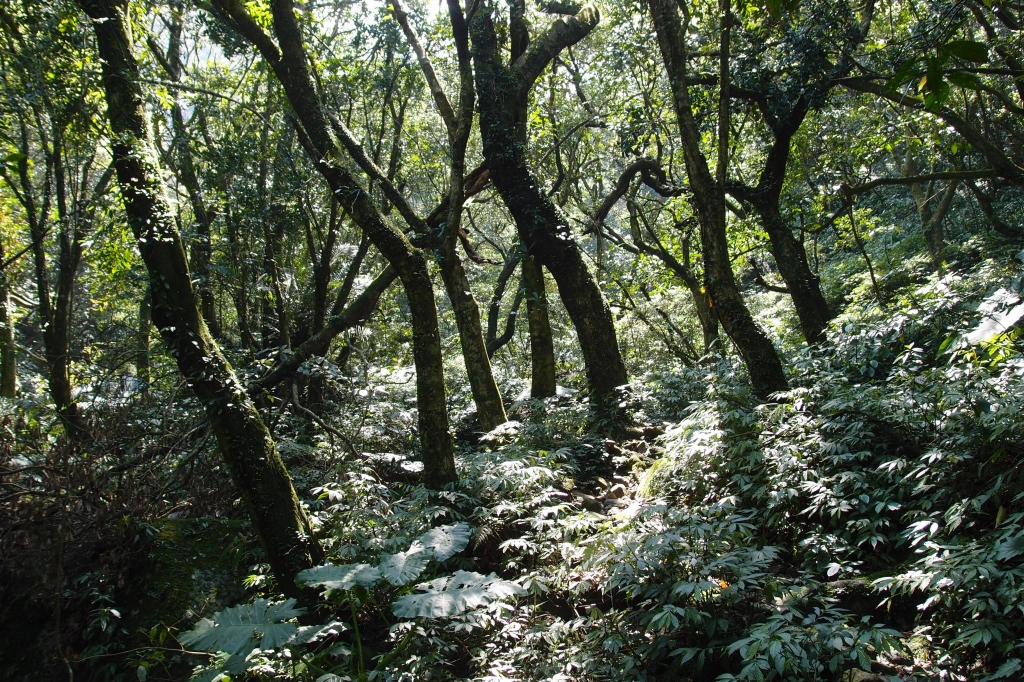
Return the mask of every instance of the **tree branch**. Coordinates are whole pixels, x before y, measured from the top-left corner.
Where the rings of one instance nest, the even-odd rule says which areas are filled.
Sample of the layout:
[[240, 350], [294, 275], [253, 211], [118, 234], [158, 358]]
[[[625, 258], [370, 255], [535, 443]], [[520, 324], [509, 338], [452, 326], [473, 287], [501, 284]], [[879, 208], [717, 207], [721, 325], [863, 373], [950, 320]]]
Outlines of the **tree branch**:
[[409, 43], [416, 55], [429, 89], [439, 113], [446, 126], [450, 138], [455, 135], [457, 127], [456, 115], [430, 60], [420, 41], [417, 33], [409, 21], [409, 17], [398, 0], [392, 0], [391, 4], [394, 15]]
[[251, 383], [249, 389], [251, 395], [270, 389], [292, 374], [307, 360], [314, 355], [324, 351], [338, 334], [363, 322], [373, 313], [381, 296], [398, 276], [395, 268], [389, 265], [377, 278], [338, 315], [333, 316], [326, 321], [323, 329], [280, 360], [267, 374]]
[[510, 68], [517, 81], [516, 96], [517, 101], [523, 101], [528, 95], [535, 82], [551, 62], [563, 49], [577, 43], [585, 37], [596, 27], [600, 20], [600, 13], [595, 7], [588, 5], [572, 16], [557, 19], [544, 33], [532, 42], [524, 53]]

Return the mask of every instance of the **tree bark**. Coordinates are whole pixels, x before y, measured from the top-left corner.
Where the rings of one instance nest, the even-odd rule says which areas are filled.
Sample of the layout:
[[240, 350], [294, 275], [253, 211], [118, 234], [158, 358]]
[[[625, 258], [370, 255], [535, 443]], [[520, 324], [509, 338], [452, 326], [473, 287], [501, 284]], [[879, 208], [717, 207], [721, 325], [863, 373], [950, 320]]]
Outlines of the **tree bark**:
[[557, 387], [555, 371], [556, 367], [543, 272], [542, 268], [531, 255], [522, 259], [522, 272], [523, 286], [526, 292], [529, 330], [531, 349], [531, 398], [551, 398], [556, 395]]
[[[912, 181], [908, 186], [915, 204], [928, 251], [931, 258], [933, 267], [937, 273], [942, 274], [946, 246], [943, 231], [943, 222], [955, 196], [959, 180], [951, 179], [942, 194], [934, 190], [934, 181], [930, 181], [926, 184]], [[918, 173], [918, 165], [909, 148], [906, 153], [903, 172], [905, 177], [915, 177]]]
[[138, 64], [133, 52], [121, 4], [116, 0], [80, 0], [80, 5], [91, 18], [101, 62], [115, 164], [127, 219], [137, 239], [139, 250], [149, 272], [152, 295], [152, 317], [184, 377], [204, 407], [234, 481], [242, 495], [282, 593], [305, 600], [306, 594], [295, 585], [295, 574], [320, 562], [323, 555], [270, 435], [253, 404], [211, 336], [201, 314], [188, 267], [185, 249], [164, 197], [148, 140]]
[[[444, 222], [439, 235], [438, 259], [442, 277], [459, 333], [460, 344], [480, 428], [487, 433], [507, 420], [502, 398], [493, 375], [482, 327], [479, 306], [472, 292], [469, 280], [458, 251], [464, 200], [465, 162], [466, 149], [472, 127], [475, 102], [472, 68], [468, 45], [468, 32], [461, 6], [457, 0], [447, 3], [458, 58], [459, 74], [459, 99], [457, 108], [452, 106], [416, 33], [399, 0], [395, 0], [393, 7], [395, 16], [416, 55], [438, 112], [445, 124], [449, 145], [449, 188]], [[416, 229], [417, 221], [411, 221], [409, 226]], [[402, 210], [404, 216], [410, 211]]]
[[266, 375], [253, 383], [252, 389], [267, 390], [294, 373], [304, 362], [315, 355], [325, 355], [333, 339], [339, 334], [365, 321], [375, 310], [380, 297], [397, 277], [395, 269], [389, 266], [358, 296], [344, 310], [328, 319], [322, 329], [279, 361]]
[[501, 63], [492, 16], [482, 8], [473, 19], [473, 41], [483, 149], [492, 181], [515, 220], [521, 242], [539, 266], [546, 267], [555, 278], [562, 301], [575, 327], [583, 355], [592, 401], [599, 413], [609, 411], [618, 402], [614, 393], [629, 380], [619, 350], [611, 311], [572, 236], [567, 220], [538, 187], [528, 166], [523, 131], [524, 122], [517, 120], [516, 111], [522, 104], [534, 82], [549, 62], [561, 49], [582, 39], [598, 22], [598, 12], [592, 8], [585, 8], [577, 16], [557, 20], [543, 36], [530, 45], [510, 69]]
[[150, 351], [152, 327], [152, 294], [148, 285], [140, 302], [139, 309], [139, 317], [138, 346], [136, 358], [136, 372], [137, 378], [141, 384], [141, 396], [143, 403], [148, 403], [150, 394], [151, 374], [151, 362]]
[[[16, 368], [16, 360], [13, 317], [9, 288], [9, 280], [5, 271], [0, 271], [0, 396], [7, 398], [16, 398], [18, 387]], [[5, 260], [3, 245], [0, 241], [0, 263]]]
[[728, 183], [729, 193], [753, 207], [769, 237], [770, 248], [778, 269], [794, 305], [807, 344], [819, 344], [825, 341], [825, 330], [833, 316], [821, 291], [819, 278], [811, 271], [804, 248], [794, 235], [793, 229], [783, 217], [780, 208], [781, 195], [793, 136], [805, 118], [808, 108], [802, 97], [790, 111], [787, 118], [773, 126], [775, 140], [770, 150], [756, 187], [751, 188], [736, 182]]
[[660, 49], [671, 87], [687, 172], [693, 192], [693, 203], [701, 228], [705, 287], [720, 322], [737, 347], [747, 367], [754, 393], [765, 400], [774, 392], [787, 390], [788, 384], [780, 359], [770, 339], [754, 320], [746, 306], [735, 280], [731, 265], [726, 229], [725, 196], [725, 172], [723, 140], [727, 142], [728, 126], [728, 42], [726, 32], [728, 4], [724, 13], [721, 58], [722, 72], [719, 76], [719, 159], [717, 177], [712, 176], [707, 160], [700, 148], [702, 136], [696, 122], [688, 89], [689, 85], [685, 39], [676, 4], [670, 0], [647, 0], [650, 10]]
[[[180, 91], [175, 91], [171, 112], [176, 164], [174, 170], [178, 178], [186, 189], [193, 212], [195, 236], [190, 245], [190, 266], [200, 297], [201, 312], [214, 338], [220, 338], [221, 332], [216, 313], [216, 304], [210, 270], [212, 254], [211, 229], [216, 213], [207, 205], [198, 179], [181, 105], [178, 101]], [[173, 83], [181, 81], [181, 43], [183, 6], [180, 0], [176, 0], [170, 4], [171, 18], [168, 24], [168, 44], [166, 55], [162, 55], [160, 47], [153, 38], [149, 40], [150, 48]]]

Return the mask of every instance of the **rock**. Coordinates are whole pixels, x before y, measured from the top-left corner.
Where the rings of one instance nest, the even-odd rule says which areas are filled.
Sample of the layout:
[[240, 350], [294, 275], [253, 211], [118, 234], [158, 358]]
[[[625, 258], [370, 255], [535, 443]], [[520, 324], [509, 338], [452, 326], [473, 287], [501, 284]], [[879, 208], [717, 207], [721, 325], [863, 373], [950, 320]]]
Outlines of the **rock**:
[[661, 458], [654, 462], [641, 478], [638, 490], [638, 496], [645, 498], [654, 498], [659, 496], [665, 483], [669, 480], [669, 475], [671, 472], [672, 461], [667, 458]]
[[620, 484], [616, 484], [609, 489], [606, 494], [605, 497], [612, 500], [617, 500], [627, 495], [627, 491], [625, 487]]
[[613, 455], [622, 455], [622, 450], [618, 443], [613, 440], [609, 439], [605, 439], [603, 444], [607, 452]]
[[584, 494], [579, 495], [580, 504], [585, 510], [595, 512], [602, 512], [604, 508], [603, 504], [593, 496]]

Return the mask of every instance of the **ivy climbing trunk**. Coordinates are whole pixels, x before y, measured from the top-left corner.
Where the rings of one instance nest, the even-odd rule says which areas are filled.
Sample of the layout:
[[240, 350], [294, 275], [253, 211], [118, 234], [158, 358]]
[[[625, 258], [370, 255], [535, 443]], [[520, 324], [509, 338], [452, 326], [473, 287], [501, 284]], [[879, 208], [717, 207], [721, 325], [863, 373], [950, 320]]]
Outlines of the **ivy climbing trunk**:
[[290, 596], [305, 598], [293, 579], [298, 572], [316, 565], [323, 556], [272, 439], [253, 404], [213, 340], [199, 310], [198, 299], [191, 280], [184, 245], [172, 219], [148, 145], [144, 103], [138, 64], [133, 53], [122, 5], [118, 0], [79, 0], [80, 5], [91, 19], [101, 62], [115, 166], [126, 214], [149, 274], [152, 297], [152, 317], [179, 368], [203, 406], [234, 481], [242, 496], [281, 591]]

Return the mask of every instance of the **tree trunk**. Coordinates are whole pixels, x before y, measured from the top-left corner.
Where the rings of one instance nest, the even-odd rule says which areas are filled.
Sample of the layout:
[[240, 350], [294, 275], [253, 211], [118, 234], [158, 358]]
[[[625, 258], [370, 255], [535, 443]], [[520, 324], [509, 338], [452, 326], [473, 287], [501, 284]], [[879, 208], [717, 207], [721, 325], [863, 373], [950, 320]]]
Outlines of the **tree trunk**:
[[191, 268], [197, 287], [200, 298], [201, 311], [212, 335], [217, 339], [222, 335], [216, 313], [216, 304], [210, 266], [212, 254], [211, 229], [215, 214], [207, 206], [200, 187], [189, 145], [180, 105], [175, 102], [172, 113], [178, 156], [179, 177], [187, 191], [193, 211], [195, 236], [190, 246]]
[[825, 341], [825, 330], [832, 315], [821, 291], [819, 278], [814, 275], [809, 266], [804, 248], [794, 236], [791, 227], [780, 214], [777, 201], [753, 204], [769, 237], [772, 252], [780, 275], [785, 282], [798, 316], [805, 339], [808, 344], [819, 344]]
[[225, 223], [228, 239], [233, 275], [231, 287], [232, 293], [232, 298], [236, 312], [241, 346], [246, 349], [250, 349], [256, 346], [255, 338], [251, 330], [249, 316], [249, 290], [250, 278], [247, 251], [241, 241], [241, 237], [231, 212], [229, 200], [224, 212]]
[[[9, 283], [6, 272], [0, 270], [0, 396], [7, 398], [13, 398], [17, 395], [18, 386], [16, 370], [16, 360], [13, 317], [9, 291]], [[2, 242], [0, 242], [0, 262], [4, 261], [5, 257]]]
[[705, 288], [722, 325], [737, 347], [749, 373], [754, 393], [763, 399], [789, 387], [779, 357], [770, 339], [754, 320], [746, 306], [736, 283], [730, 260], [726, 228], [725, 199], [725, 176], [729, 121], [727, 18], [723, 21], [719, 105], [719, 159], [717, 177], [713, 177], [701, 148], [702, 135], [696, 123], [688, 90], [687, 58], [684, 36], [676, 4], [670, 0], [648, 0], [660, 49], [672, 91], [687, 172], [693, 192], [693, 204], [701, 227]]
[[946, 252], [946, 245], [943, 230], [943, 221], [949, 210], [954, 199], [959, 181], [951, 180], [944, 191], [938, 204], [927, 222], [922, 225], [934, 268], [941, 276], [943, 268]]
[[[539, 266], [546, 267], [555, 278], [561, 299], [575, 327], [583, 355], [593, 403], [600, 413], [618, 402], [614, 391], [629, 382], [619, 349], [611, 311], [573, 238], [566, 218], [539, 189], [528, 166], [521, 124], [515, 120], [516, 105], [521, 101], [520, 92], [532, 85], [514, 74], [501, 63], [493, 21], [488, 11], [478, 11], [473, 20], [473, 41], [483, 149], [492, 181], [515, 220], [521, 242]], [[518, 64], [531, 55], [525, 53]]]
[[[937, 273], [942, 274], [945, 246], [942, 224], [954, 198], [959, 181], [951, 179], [941, 197], [934, 189], [934, 181], [923, 183], [910, 183], [909, 188], [917, 210], [922, 230], [933, 266]], [[905, 177], [913, 177], [919, 173], [919, 167], [909, 147], [905, 156], [903, 172]]]
[[152, 295], [148, 285], [140, 302], [139, 311], [139, 319], [138, 346], [136, 364], [136, 371], [137, 377], [141, 384], [141, 395], [143, 403], [148, 403], [150, 394], [151, 370], [150, 350], [152, 325]]
[[543, 272], [542, 268], [531, 255], [522, 259], [522, 273], [523, 285], [526, 291], [529, 332], [531, 348], [531, 398], [555, 397], [557, 388], [555, 371], [556, 367]]
[[728, 182], [729, 192], [755, 209], [769, 238], [770, 248], [779, 271], [794, 304], [804, 337], [808, 344], [820, 344], [826, 340], [825, 329], [833, 316], [821, 291], [819, 279], [811, 270], [803, 247], [793, 234], [793, 229], [782, 216], [780, 204], [786, 169], [790, 153], [792, 137], [799, 128], [807, 114], [808, 105], [802, 97], [790, 110], [787, 116], [773, 126], [775, 140], [769, 152], [756, 187], [751, 188], [736, 182]]
[[[211, 229], [215, 211], [207, 207], [196, 171], [181, 106], [177, 100], [181, 92], [175, 90], [171, 113], [174, 138], [175, 162], [173, 171], [186, 190], [193, 212], [195, 236], [190, 245], [191, 271], [196, 282], [200, 298], [201, 310], [213, 337], [220, 338], [221, 334], [216, 312], [213, 284], [210, 274], [210, 265], [212, 252]], [[148, 41], [152, 52], [166, 72], [171, 82], [178, 83], [181, 79], [181, 43], [183, 6], [180, 0], [170, 2], [171, 20], [167, 26], [168, 44], [165, 57], [156, 41], [151, 36]]]
[[116, 0], [80, 0], [80, 4], [93, 21], [102, 70], [113, 144], [113, 155], [125, 210], [150, 277], [153, 319], [186, 380], [203, 405], [233, 479], [247, 505], [253, 523], [282, 593], [304, 599], [294, 580], [296, 573], [317, 564], [323, 556], [271, 437], [254, 406], [212, 338], [201, 315], [191, 279], [184, 246], [172, 220], [147, 143], [145, 112], [139, 73], [120, 3]]
[[[458, 328], [461, 347], [467, 374], [477, 412], [479, 427], [484, 432], [489, 432], [507, 421], [504, 405], [493, 374], [483, 334], [478, 304], [471, 290], [464, 266], [457, 252], [458, 240], [450, 238], [446, 234], [442, 245], [440, 268], [442, 277]], [[451, 230], [450, 226], [446, 224], [446, 230]]]
[[316, 91], [306, 61], [302, 36], [291, 0], [273, 0], [271, 8], [280, 49], [249, 15], [239, 0], [215, 0], [215, 4], [233, 18], [246, 38], [257, 47], [280, 81], [301, 127], [300, 142], [341, 205], [399, 274], [409, 302], [413, 331], [413, 352], [416, 369], [418, 417], [426, 486], [437, 488], [457, 480], [454, 459], [454, 443], [450, 433], [445, 393], [442, 352], [432, 283], [423, 253], [412, 245], [402, 232], [390, 224], [374, 205], [368, 194], [345, 168], [345, 162]]

